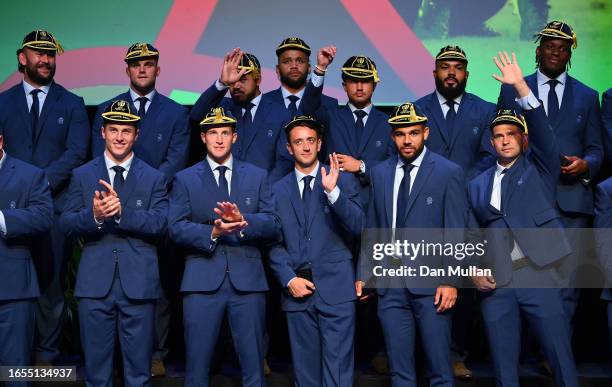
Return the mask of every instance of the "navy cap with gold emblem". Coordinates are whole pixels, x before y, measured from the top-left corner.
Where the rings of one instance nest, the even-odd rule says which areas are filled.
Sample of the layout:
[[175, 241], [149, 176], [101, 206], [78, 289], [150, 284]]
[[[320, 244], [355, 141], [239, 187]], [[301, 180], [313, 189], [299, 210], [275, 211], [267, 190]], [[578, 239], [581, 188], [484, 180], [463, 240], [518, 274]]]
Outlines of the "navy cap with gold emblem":
[[199, 123], [201, 131], [205, 132], [211, 128], [222, 127], [230, 127], [235, 128], [237, 121], [232, 115], [229, 111], [227, 112], [221, 107], [217, 107], [211, 109], [206, 115], [203, 120]]
[[362, 80], [372, 80], [377, 84], [380, 80], [375, 62], [365, 55], [351, 56], [344, 64], [341, 69], [343, 78], [345, 77]]
[[490, 125], [491, 129], [498, 125], [503, 124], [510, 124], [518, 126], [520, 129], [526, 133], [528, 132], [528, 128], [525, 120], [523, 116], [512, 109], [499, 109], [496, 114]]
[[283, 40], [277, 47], [275, 52], [278, 57], [283, 51], [291, 49], [303, 51], [309, 57], [311, 53], [311, 48], [301, 39], [297, 37], [290, 37]]
[[467, 57], [463, 49], [458, 46], [454, 45], [449, 45], [440, 49], [439, 53], [436, 56], [435, 61], [442, 61], [446, 60], [451, 61], [460, 61], [466, 63], [468, 63]]
[[131, 123], [136, 124], [140, 119], [140, 117], [132, 112], [132, 109], [130, 103], [124, 100], [115, 100], [109, 105], [101, 115], [105, 120], [110, 121], [122, 123]]
[[572, 43], [572, 48], [575, 49], [577, 48], [577, 37], [575, 32], [570, 25], [562, 21], [555, 20], [548, 23], [541, 31], [536, 34], [536, 38], [535, 42], [545, 37], [552, 38], [567, 40]]
[[418, 112], [417, 106], [409, 102], [407, 102], [396, 107], [393, 111], [388, 120], [388, 123], [394, 128], [400, 127], [404, 127], [427, 123], [427, 117]]
[[159, 57], [159, 51], [149, 43], [140, 42], [132, 45], [128, 48], [124, 61], [128, 63], [145, 59], [153, 58], [158, 59]]
[[58, 54], [62, 54], [64, 52], [63, 48], [56, 39], [53, 34], [47, 31], [43, 30], [36, 30], [29, 33], [24, 37], [21, 48], [18, 52], [25, 47], [36, 50], [50, 51], [54, 51]]
[[297, 126], [303, 126], [314, 127], [319, 131], [323, 131], [323, 125], [318, 121], [314, 117], [306, 115], [298, 115], [293, 117], [293, 119], [285, 125], [284, 129], [287, 134], [290, 130]]
[[248, 70], [244, 74], [252, 74], [255, 79], [259, 79], [261, 74], [261, 68], [259, 60], [252, 54], [248, 53], [243, 53], [240, 64], [237, 66], [240, 70], [244, 69]]

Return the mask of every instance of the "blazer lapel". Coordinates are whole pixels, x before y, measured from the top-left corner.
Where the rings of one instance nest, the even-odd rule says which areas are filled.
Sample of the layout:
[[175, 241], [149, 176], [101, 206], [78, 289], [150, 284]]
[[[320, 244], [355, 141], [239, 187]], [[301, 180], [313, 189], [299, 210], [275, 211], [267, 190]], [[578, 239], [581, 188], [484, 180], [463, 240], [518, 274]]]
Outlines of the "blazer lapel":
[[46, 97], [38, 121], [37, 129], [36, 134], [37, 134], [35, 144], [37, 143], [43, 130], [46, 128], [45, 123], [49, 115], [49, 111], [53, 111], [54, 107], [59, 99], [60, 99], [61, 95], [56, 84], [52, 83], [49, 89], [49, 93]]
[[461, 128], [460, 123], [463, 122], [464, 116], [469, 117], [469, 112], [472, 107], [472, 99], [470, 95], [466, 93], [464, 93], [455, 118], [454, 125], [452, 129], [452, 135], [450, 139], [449, 147], [451, 150], [459, 136], [465, 135], [465, 133], [461, 133]]
[[139, 159], [134, 157], [125, 181], [122, 194], [122, 202], [125, 203], [128, 201], [134, 189], [138, 184], [141, 178], [143, 171], [142, 165]]
[[310, 231], [314, 220], [322, 211], [321, 210], [322, 205], [320, 200], [326, 200], [326, 198], [322, 198], [323, 194], [322, 179], [320, 171], [319, 170], [314, 181], [310, 203], [309, 202], [308, 215], [309, 213], [308, 219], [309, 223], [306, 230]]
[[23, 126], [28, 132], [30, 139], [32, 136], [32, 122], [30, 114], [28, 107], [27, 100], [23, 87], [22, 82], [13, 87], [13, 98], [10, 99], [15, 102], [16, 108], [19, 114], [23, 121]]
[[502, 179], [501, 190], [501, 208], [502, 212], [507, 209], [513, 194], [515, 192], [517, 185], [522, 184], [522, 176], [525, 169], [525, 157], [521, 156], [514, 166], [507, 172], [505, 172], [509, 175]]
[[[148, 123], [150, 122], [155, 123], [158, 116], [163, 109], [162, 99], [158, 92], [156, 92], [144, 117], [142, 121]], [[148, 135], [151, 133], [142, 133], [139, 135]], [[142, 130], [142, 125], [141, 128]]]
[[428, 150], [424, 157], [420, 166], [416, 174], [415, 180], [410, 191], [410, 194], [407, 206], [406, 207], [406, 213], [402, 215], [404, 220], [406, 218], [411, 208], [415, 202], [417, 197], [428, 179], [430, 175], [433, 170], [434, 162], [430, 157], [430, 152], [432, 152]]
[[525, 78], [525, 79], [531, 90], [535, 96], [535, 97], [539, 99], [539, 90], [537, 82], [537, 73], [533, 73]]
[[375, 130], [378, 123], [379, 117], [378, 112], [375, 107], [372, 107], [370, 114], [367, 118], [366, 125], [365, 123], [364, 131], [361, 138], [358, 149], [358, 153], [356, 155], [358, 159], [361, 156]]
[[14, 172], [15, 167], [11, 157], [7, 155], [5, 159], [4, 164], [0, 170], [0, 187], [7, 188], [7, 184], [11, 181], [12, 176]]
[[[397, 157], [392, 157], [387, 160], [388, 165], [385, 171], [383, 186], [383, 203], [385, 203], [386, 224], [386, 228], [390, 228], [393, 223], [393, 192], [394, 182], [396, 170], [397, 161]], [[382, 224], [380, 228], [384, 228]]]
[[439, 128], [440, 136], [447, 147], [449, 143], [449, 137], [445, 119], [436, 94], [435, 92], [430, 95], [429, 102], [429, 109], [432, 114], [430, 118], [435, 122], [437, 128]]
[[[260, 132], [264, 131], [268, 128], [264, 128], [265, 118], [268, 113], [269, 106], [269, 102], [261, 98], [254, 117], [249, 133], [243, 133], [242, 151], [244, 155], [257, 135], [262, 135]], [[265, 132], [263, 135], [267, 135]]]
[[495, 172], [496, 172], [496, 168], [491, 168], [491, 170], [487, 172], [487, 177], [486, 184], [487, 184], [484, 191], [486, 196], [485, 197], [483, 202], [486, 203], [486, 207], [491, 211], [497, 214], [501, 214], [501, 211], [497, 209], [490, 204], [492, 196], [494, 180]]
[[352, 155], [356, 155], [358, 146], [356, 137], [355, 128], [355, 121], [352, 113], [347, 104], [341, 110], [339, 115], [343, 125], [340, 126], [340, 128], [333, 128], [337, 130], [341, 128], [344, 133], [339, 133], [336, 137], [342, 138], [345, 143], [350, 151]]
[[566, 82], [563, 93], [561, 103], [560, 111], [554, 123], [553, 124], [553, 128], [557, 128], [564, 122], [571, 122], [571, 114], [574, 113], [573, 104], [573, 88], [573, 79], [568, 74], [566, 77]]
[[230, 201], [239, 205], [238, 200], [240, 197], [240, 190], [242, 186], [241, 181], [243, 177], [243, 171], [244, 165], [235, 158], [233, 160], [233, 169], [231, 177], [231, 181], [230, 186], [231, 186], [230, 197]]
[[304, 209], [302, 200], [300, 194], [297, 179], [293, 173], [286, 179], [285, 184], [285, 188], [289, 196], [290, 200], [289, 200], [295, 213], [297, 219], [302, 229], [306, 229], [304, 214]]

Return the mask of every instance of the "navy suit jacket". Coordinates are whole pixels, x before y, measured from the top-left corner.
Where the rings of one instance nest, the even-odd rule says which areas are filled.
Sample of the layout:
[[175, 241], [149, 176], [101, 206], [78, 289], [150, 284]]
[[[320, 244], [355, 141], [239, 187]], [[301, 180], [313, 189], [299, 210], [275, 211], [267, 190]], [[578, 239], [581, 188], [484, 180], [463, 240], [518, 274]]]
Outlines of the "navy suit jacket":
[[[139, 124], [139, 135], [133, 149], [136, 156], [151, 166], [166, 174], [169, 180], [179, 171], [186, 167], [189, 148], [189, 130], [188, 113], [186, 108], [163, 95], [156, 93], [153, 98], [146, 114]], [[130, 93], [126, 92], [114, 98], [99, 105], [92, 124], [92, 153], [94, 157], [102, 155], [106, 145], [101, 135], [101, 129], [103, 122], [101, 115], [111, 102], [119, 99], [131, 101]], [[133, 105], [133, 111], [137, 111]]]
[[[596, 233], [597, 249], [599, 258], [607, 280], [609, 285], [612, 284], [612, 240], [611, 236], [612, 230], [612, 178], [607, 179], [596, 187], [595, 206], [595, 214], [594, 227], [597, 228]], [[612, 288], [602, 290], [602, 298], [612, 302]]]
[[606, 159], [608, 163], [612, 163], [612, 88], [604, 92], [602, 96], [602, 115], [603, 133], [605, 152]]
[[83, 99], [70, 92], [53, 81], [48, 92], [38, 120], [37, 139], [33, 142], [32, 136], [32, 123], [23, 86], [21, 82], [0, 94], [0, 126], [5, 135], [4, 148], [10, 155], [43, 169], [49, 181], [54, 199], [56, 211], [62, 211], [65, 202], [66, 192], [73, 169], [85, 162], [88, 153], [89, 135], [89, 123]]
[[[464, 173], [461, 167], [454, 163], [427, 149], [412, 186], [408, 200], [406, 213], [397, 216], [403, 216], [405, 229], [432, 229], [463, 230], [466, 225], [467, 206]], [[366, 225], [367, 229], [382, 229], [391, 230], [393, 222], [393, 188], [398, 156], [393, 156], [371, 169], [370, 200], [367, 212]], [[361, 255], [360, 270], [366, 270], [358, 275], [365, 282], [371, 278], [372, 258]], [[415, 285], [415, 280], [408, 278], [404, 283], [413, 293], [418, 294], [430, 295], [435, 293], [435, 289]], [[379, 282], [377, 292], [382, 295], [387, 292], [383, 282]], [[445, 263], [453, 263], [450, 259], [440, 258], [439, 267], [446, 267]], [[456, 281], [448, 282], [448, 278], [441, 278], [442, 283], [452, 284]], [[420, 283], [431, 283], [431, 281], [421, 281]], [[375, 242], [386, 242], [381, 239]], [[363, 262], [365, 258], [370, 262]]]
[[[308, 225], [305, 220], [303, 202], [301, 198], [295, 172], [291, 172], [273, 186], [273, 191], [275, 195], [277, 212], [281, 222], [284, 244], [278, 244], [270, 251], [270, 266], [281, 285], [284, 289], [290, 280], [296, 276], [295, 271], [305, 265], [310, 265], [316, 290], [327, 304], [334, 305], [356, 299], [354, 285], [355, 279], [352, 252], [353, 243], [359, 238], [365, 219], [359, 200], [357, 183], [350, 175], [341, 173], [337, 185], [340, 190], [340, 195], [333, 205], [329, 203], [321, 182], [321, 175], [319, 170], [314, 182], [312, 200], [308, 209]], [[282, 308], [288, 311], [305, 310], [308, 306], [304, 299], [295, 299], [286, 290], [282, 296]]]
[[368, 115], [364, 130], [364, 135], [358, 143], [355, 131], [355, 118], [348, 105], [340, 106], [329, 106], [323, 103], [322, 96], [323, 85], [316, 87], [309, 80], [304, 94], [301, 107], [305, 114], [311, 115], [326, 124], [326, 128], [323, 144], [324, 150], [320, 153], [328, 155], [334, 152], [352, 156], [356, 159], [364, 161], [366, 165], [366, 172], [364, 176], [358, 176], [361, 186], [360, 194], [362, 205], [366, 208], [368, 202], [370, 174], [373, 168], [379, 163], [396, 152], [391, 137], [391, 128], [388, 122], [388, 116], [374, 107]]
[[[491, 268], [498, 286], [506, 285], [512, 278], [512, 264], [510, 254], [515, 239], [525, 255], [537, 266], [543, 267], [557, 261], [571, 252], [560, 220], [560, 216], [555, 207], [555, 197], [560, 170], [559, 151], [553, 128], [549, 124], [543, 106], [523, 112], [529, 129], [529, 151], [520, 156], [506, 174], [502, 181], [501, 210], [495, 209], [490, 203], [496, 166], [492, 167], [471, 181], [468, 186], [468, 192], [470, 211], [470, 227], [492, 229], [486, 236], [489, 249], [480, 261], [480, 266]], [[545, 231], [535, 231], [535, 229], [545, 229]], [[505, 232], [500, 229], [510, 230]]]
[[241, 122], [242, 108], [230, 98], [224, 97], [226, 90], [218, 91], [214, 83], [198, 99], [192, 109], [190, 115], [191, 120], [198, 125], [211, 108], [220, 106], [231, 112], [238, 121], [236, 129], [238, 135], [236, 143], [232, 147], [232, 154], [237, 158], [268, 171], [270, 184], [277, 181], [290, 171], [293, 166], [293, 158], [286, 149], [286, 137], [284, 131], [284, 127], [292, 118], [284, 105], [278, 103], [270, 98], [261, 98], [260, 103], [257, 108], [249, 135], [243, 135]]
[[[263, 94], [262, 98], [269, 99], [282, 106], [285, 106], [285, 104], [281, 89], [280, 87]], [[320, 108], [330, 109], [338, 107], [338, 100], [329, 96], [322, 94], [321, 99], [322, 99]], [[301, 115], [305, 114], [302, 108], [302, 103], [300, 103], [297, 111], [297, 115]], [[288, 107], [286, 108], [288, 113], [289, 113]]]
[[280, 225], [276, 215], [270, 187], [265, 170], [233, 158], [233, 168], [231, 180], [230, 201], [236, 203], [249, 224], [240, 237], [238, 233], [219, 237], [215, 244], [211, 239], [214, 220], [218, 218], [213, 210], [221, 200], [213, 173], [206, 159], [180, 172], [176, 175], [170, 197], [169, 232], [170, 238], [177, 244], [186, 249], [187, 255], [181, 288], [182, 292], [194, 292], [215, 291], [220, 287], [228, 270], [232, 286], [241, 291], [266, 291], [268, 287], [262, 261], [261, 249], [269, 243], [279, 240]]
[[[603, 150], [601, 128], [600, 107], [597, 92], [568, 75], [559, 112], [556, 122], [551, 123], [558, 145], [558, 156], [552, 156], [557, 159], [562, 155], [577, 156], [586, 160], [589, 166], [591, 181], [597, 177], [603, 161]], [[557, 191], [557, 203], [560, 209], [566, 212], [570, 212], [593, 215], [593, 194], [591, 185], [583, 182], [581, 178], [560, 175]], [[502, 85], [498, 102], [499, 107], [510, 108], [520, 111], [519, 105], [515, 102], [516, 94], [515, 90], [507, 85]], [[537, 77], [535, 73], [524, 78], [536, 97], [538, 97]]]
[[0, 237], [0, 300], [13, 300], [39, 297], [39, 290], [37, 277], [30, 250], [32, 246], [32, 236], [38, 234], [47, 232], [51, 227], [53, 222], [53, 205], [48, 181], [42, 170], [7, 155], [0, 171], [0, 210], [4, 216], [6, 227], [6, 235]]
[[160, 288], [156, 244], [166, 231], [168, 210], [167, 183], [165, 175], [134, 156], [122, 190], [119, 194], [122, 207], [122, 214], [118, 224], [114, 219], [106, 220], [100, 228], [95, 221], [92, 206], [92, 199], [95, 191], [104, 189], [99, 183], [99, 179], [110, 181], [103, 155], [75, 169], [69, 192], [69, 200], [65, 210], [60, 219], [60, 227], [71, 237], [82, 237], [84, 244], [75, 287], [75, 297], [100, 298], [106, 296], [110, 290], [117, 265], [123, 290], [130, 299], [157, 299], [160, 293]]
[[456, 115], [455, 123], [450, 137], [446, 128], [446, 122], [435, 91], [419, 99], [415, 103], [423, 114], [428, 118], [429, 136], [426, 142], [427, 148], [461, 166], [465, 172], [468, 181], [496, 163], [496, 154], [490, 142], [491, 137], [490, 124], [495, 112], [495, 105], [482, 99], [472, 93], [464, 93]]

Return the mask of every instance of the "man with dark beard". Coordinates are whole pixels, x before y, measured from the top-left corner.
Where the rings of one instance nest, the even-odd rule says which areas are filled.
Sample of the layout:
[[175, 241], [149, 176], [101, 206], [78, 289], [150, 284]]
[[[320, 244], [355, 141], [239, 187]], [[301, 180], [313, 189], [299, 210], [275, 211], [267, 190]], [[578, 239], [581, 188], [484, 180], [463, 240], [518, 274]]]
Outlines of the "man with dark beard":
[[[66, 203], [67, 189], [73, 170], [85, 161], [89, 142], [89, 125], [83, 99], [70, 92], [53, 81], [56, 67], [56, 54], [61, 54], [63, 49], [52, 34], [42, 29], [28, 33], [17, 51], [18, 68], [24, 75], [23, 81], [0, 94], [0, 131], [5, 133], [4, 148], [10, 155], [43, 169], [49, 181], [54, 204], [56, 222]], [[36, 360], [38, 364], [55, 362], [59, 354], [57, 346], [60, 333], [64, 302], [62, 285], [65, 266], [64, 243], [66, 239], [55, 224], [49, 232], [34, 244], [36, 248], [33, 254], [38, 270], [41, 294], [38, 300], [37, 321], [37, 340], [35, 350]]]
[[[302, 114], [301, 106], [301, 102], [311, 68], [309, 61], [311, 50], [309, 46], [301, 39], [296, 37], [291, 37], [283, 40], [276, 48], [276, 53], [278, 60], [276, 71], [281, 84], [279, 88], [268, 92], [263, 95], [264, 100], [268, 98], [280, 104], [284, 104], [292, 117]], [[334, 98], [322, 94], [322, 104], [325, 106], [334, 107], [338, 107], [338, 101]]]
[[[434, 92], [419, 99], [416, 103], [429, 119], [430, 134], [426, 144], [429, 149], [462, 166], [466, 175], [466, 181], [476, 176], [495, 163], [495, 154], [490, 142], [491, 134], [489, 126], [495, 111], [495, 105], [465, 91], [469, 73], [467, 69], [468, 61], [465, 53], [459, 46], [446, 46], [441, 49], [436, 57], [433, 73], [436, 88]], [[463, 379], [470, 379], [473, 375], [464, 363], [467, 351], [466, 345], [472, 325], [475, 294], [472, 289], [461, 288], [459, 292], [458, 301], [453, 316], [453, 346], [452, 351], [454, 376]]]

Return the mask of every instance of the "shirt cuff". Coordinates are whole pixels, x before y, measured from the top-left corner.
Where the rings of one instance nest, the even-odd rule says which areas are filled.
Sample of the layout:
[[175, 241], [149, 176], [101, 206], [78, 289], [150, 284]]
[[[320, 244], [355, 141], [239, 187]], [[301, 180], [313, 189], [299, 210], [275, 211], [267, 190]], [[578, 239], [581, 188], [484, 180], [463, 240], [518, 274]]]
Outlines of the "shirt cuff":
[[6, 237], [6, 227], [5, 218], [1, 210], [0, 213], [0, 236], [4, 237], [5, 235]]
[[329, 193], [328, 193], [325, 191], [324, 191], [330, 204], [333, 205], [337, 200], [340, 194], [340, 190], [338, 186], [337, 186]]
[[311, 73], [311, 80], [312, 84], [316, 87], [319, 87], [323, 85], [324, 81], [324, 76], [320, 76], [313, 71]]
[[97, 228], [101, 228], [103, 226], [104, 222], [102, 219], [102, 221], [98, 220], [94, 215], [94, 220], [96, 224], [99, 227]]
[[222, 83], [217, 79], [215, 82], [215, 86], [218, 91], [223, 91], [228, 89], [229, 87], [225, 85]]
[[538, 108], [540, 106], [540, 102], [531, 91], [528, 96], [520, 98], [516, 98], [516, 101], [520, 107], [524, 110], [530, 110]]
[[296, 278], [299, 278], [296, 276], [292, 278], [287, 282], [286, 287], [287, 289], [289, 286], [289, 285], [291, 282], [292, 281]]

